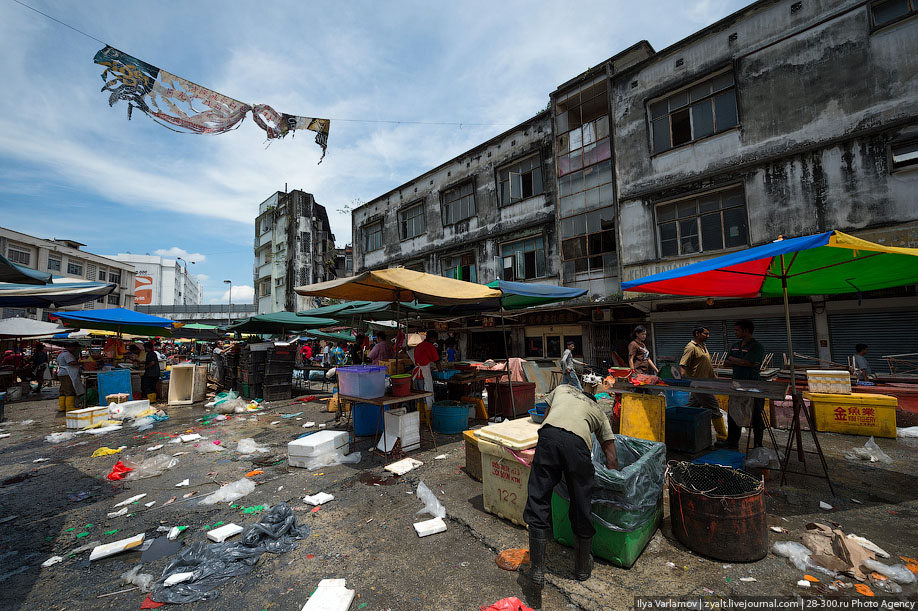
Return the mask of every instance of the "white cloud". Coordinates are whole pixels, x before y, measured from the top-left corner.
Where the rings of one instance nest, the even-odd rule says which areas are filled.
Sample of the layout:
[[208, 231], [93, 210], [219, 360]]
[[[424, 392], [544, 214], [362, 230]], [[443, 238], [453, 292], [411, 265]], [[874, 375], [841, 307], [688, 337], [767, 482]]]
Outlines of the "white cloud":
[[196, 274], [194, 277], [202, 284], [206, 282], [206, 281], [210, 279], [210, 276], [206, 274]]
[[[244, 286], [232, 286], [232, 301], [234, 304], [245, 303], [254, 303], [254, 287], [242, 285]], [[222, 295], [219, 303], [228, 303], [230, 290], [226, 290]]]
[[174, 258], [180, 257], [187, 262], [192, 264], [206, 262], [206, 256], [199, 253], [190, 253], [185, 250], [175, 246], [168, 249], [158, 249], [154, 251], [155, 255]]

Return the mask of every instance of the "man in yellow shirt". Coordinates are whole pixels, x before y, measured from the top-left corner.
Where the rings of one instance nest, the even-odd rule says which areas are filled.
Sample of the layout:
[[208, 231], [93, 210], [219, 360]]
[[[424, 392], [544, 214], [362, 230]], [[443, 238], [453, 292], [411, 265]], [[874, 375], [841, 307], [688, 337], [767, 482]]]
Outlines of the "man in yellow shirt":
[[[698, 325], [693, 331], [693, 339], [686, 345], [679, 363], [682, 378], [705, 379], [711, 379], [715, 377], [713, 367], [706, 343], [710, 335], [709, 328]], [[714, 394], [692, 393], [687, 406], [694, 407], [703, 407], [709, 409], [712, 414], [712, 423], [715, 429], [718, 443], [727, 440], [727, 432], [726, 425], [720, 412], [719, 402]]]

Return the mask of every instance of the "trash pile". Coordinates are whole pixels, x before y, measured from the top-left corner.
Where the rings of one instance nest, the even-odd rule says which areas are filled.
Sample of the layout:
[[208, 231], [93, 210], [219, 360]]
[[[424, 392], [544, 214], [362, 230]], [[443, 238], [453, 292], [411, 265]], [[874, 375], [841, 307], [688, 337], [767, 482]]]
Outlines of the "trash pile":
[[[772, 551], [775, 555], [785, 557], [799, 570], [805, 573], [812, 572], [821, 574], [827, 579], [825, 584], [818, 578], [808, 574], [796, 584], [802, 588], [812, 589], [821, 594], [853, 588], [863, 596], [875, 596], [874, 591], [870, 586], [884, 593], [897, 594], [902, 592], [902, 585], [915, 584], [918, 571], [918, 563], [915, 559], [899, 556], [903, 563], [890, 565], [878, 561], [877, 557], [888, 559], [890, 554], [869, 540], [853, 534], [845, 534], [837, 524], [830, 526], [814, 522], [806, 525], [806, 531], [801, 536], [803, 543], [792, 541], [779, 541], [774, 544]], [[859, 582], [854, 584], [843, 581], [841, 577], [850, 577]]]
[[219, 393], [209, 402], [205, 404], [205, 408], [213, 408], [215, 413], [222, 414], [244, 413], [248, 411], [258, 411], [261, 407], [262, 399], [255, 399], [251, 401], [247, 401], [241, 397], [237, 392], [231, 390]]

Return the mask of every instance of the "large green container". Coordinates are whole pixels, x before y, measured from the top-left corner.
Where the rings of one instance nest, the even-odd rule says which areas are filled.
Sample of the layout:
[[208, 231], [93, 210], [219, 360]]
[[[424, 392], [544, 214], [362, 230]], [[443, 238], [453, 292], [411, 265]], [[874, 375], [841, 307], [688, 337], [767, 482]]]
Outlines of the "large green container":
[[[606, 560], [619, 567], [630, 568], [640, 555], [656, 531], [662, 519], [663, 509], [661, 497], [657, 507], [649, 520], [635, 530], [628, 532], [615, 531], [594, 520], [596, 531], [591, 547], [593, 555]], [[551, 504], [554, 539], [565, 545], [573, 547], [573, 535], [569, 518], [569, 502], [554, 491]]]

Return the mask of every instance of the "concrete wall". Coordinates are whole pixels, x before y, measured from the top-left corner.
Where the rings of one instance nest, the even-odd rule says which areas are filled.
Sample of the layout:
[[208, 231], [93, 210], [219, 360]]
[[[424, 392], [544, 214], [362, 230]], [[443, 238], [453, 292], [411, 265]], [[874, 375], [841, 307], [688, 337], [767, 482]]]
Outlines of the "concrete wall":
[[[354, 273], [397, 265], [420, 266], [428, 273], [441, 274], [441, 257], [469, 252], [475, 252], [479, 283], [488, 282], [498, 277], [498, 257], [501, 244], [541, 233], [545, 241], [547, 270], [545, 278], [557, 277], [559, 256], [555, 225], [554, 164], [551, 149], [551, 126], [548, 112], [543, 112], [518, 126], [356, 209], [353, 213]], [[543, 179], [543, 193], [506, 206], [499, 206], [498, 169], [534, 153], [540, 156]], [[473, 180], [477, 215], [454, 224], [444, 226], [441, 211], [441, 192]], [[417, 237], [400, 240], [398, 212], [419, 202], [425, 206], [426, 231]], [[383, 222], [383, 248], [365, 253], [364, 227], [379, 220]]]
[[[632, 279], [706, 258], [708, 254], [659, 260], [653, 204], [722, 185], [741, 184], [745, 190], [750, 244], [755, 245], [773, 240], [780, 234], [793, 236], [833, 229], [854, 231], [918, 220], [914, 196], [918, 189], [918, 170], [890, 172], [888, 142], [911, 131], [918, 122], [918, 98], [915, 94], [918, 62], [918, 19], [912, 18], [872, 32], [865, 4], [849, 1], [795, 3], [782, 0], [759, 3], [661, 52], [652, 59], [613, 79], [614, 132], [619, 203], [619, 254], [625, 279]], [[724, 67], [734, 68], [739, 116], [738, 128], [652, 156], [647, 103]]]

